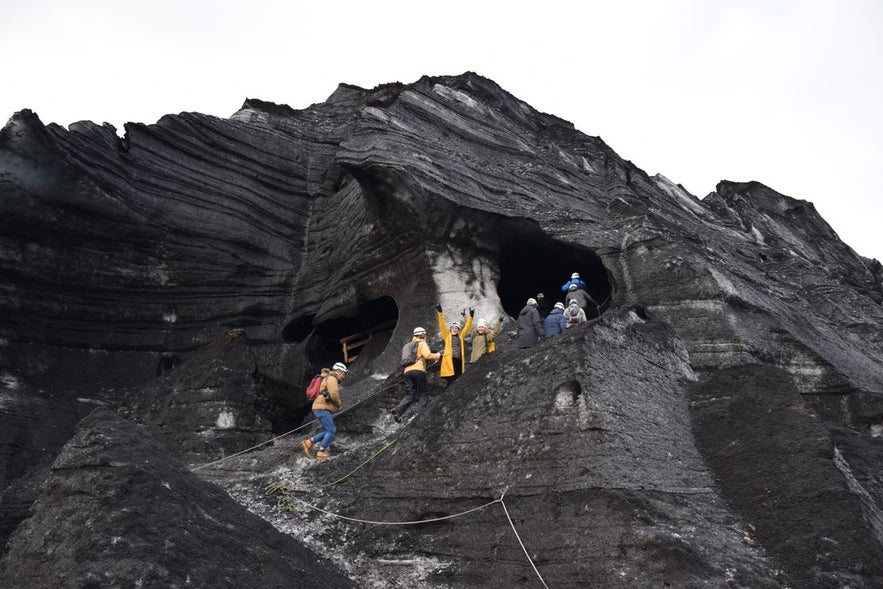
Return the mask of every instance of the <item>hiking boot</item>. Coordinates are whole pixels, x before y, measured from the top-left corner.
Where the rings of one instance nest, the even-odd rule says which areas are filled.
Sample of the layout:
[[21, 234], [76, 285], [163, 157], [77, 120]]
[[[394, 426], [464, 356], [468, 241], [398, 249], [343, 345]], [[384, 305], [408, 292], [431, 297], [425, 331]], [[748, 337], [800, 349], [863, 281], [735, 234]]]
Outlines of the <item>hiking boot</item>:
[[330, 454], [327, 448], [325, 449], [319, 449], [319, 450], [316, 455], [316, 459], [317, 461], [321, 461], [330, 457]]
[[313, 443], [311, 439], [307, 439], [302, 441], [301, 445], [305, 454], [307, 458], [312, 458], [311, 454], [311, 450]]

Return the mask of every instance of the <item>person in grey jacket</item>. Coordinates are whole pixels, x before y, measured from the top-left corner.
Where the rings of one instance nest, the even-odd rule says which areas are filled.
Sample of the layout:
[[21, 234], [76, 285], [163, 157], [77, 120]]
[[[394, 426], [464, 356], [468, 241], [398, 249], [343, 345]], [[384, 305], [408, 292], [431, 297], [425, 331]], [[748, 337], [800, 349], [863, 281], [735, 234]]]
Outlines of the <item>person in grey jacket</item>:
[[595, 306], [597, 305], [590, 295], [584, 290], [578, 288], [575, 284], [571, 284], [568, 292], [565, 298], [568, 305], [571, 300], [576, 300], [581, 309], [586, 310], [590, 302]]
[[537, 307], [537, 301], [533, 298], [529, 298], [525, 306], [520, 312], [517, 321], [518, 343], [520, 349], [529, 348], [536, 344], [543, 335], [543, 325]]
[[544, 337], [549, 338], [564, 333], [567, 326], [566, 321], [563, 314], [564, 310], [564, 304], [557, 301], [544, 322]]

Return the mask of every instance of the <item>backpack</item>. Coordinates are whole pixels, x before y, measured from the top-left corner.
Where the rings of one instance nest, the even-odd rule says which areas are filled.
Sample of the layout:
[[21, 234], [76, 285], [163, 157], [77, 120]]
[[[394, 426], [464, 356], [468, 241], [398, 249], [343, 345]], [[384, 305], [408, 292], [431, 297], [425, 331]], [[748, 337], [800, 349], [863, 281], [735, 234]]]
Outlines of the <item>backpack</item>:
[[566, 321], [568, 325], [572, 325], [578, 323], [579, 312], [579, 308], [577, 307], [574, 309], [568, 309], [566, 313]]
[[306, 395], [309, 400], [312, 401], [317, 397], [320, 391], [325, 378], [326, 377], [318, 373], [310, 382], [306, 390]]
[[402, 349], [401, 362], [401, 366], [404, 367], [414, 364], [417, 360], [417, 352], [420, 341], [416, 341], [414, 342], [409, 342], [404, 345]]

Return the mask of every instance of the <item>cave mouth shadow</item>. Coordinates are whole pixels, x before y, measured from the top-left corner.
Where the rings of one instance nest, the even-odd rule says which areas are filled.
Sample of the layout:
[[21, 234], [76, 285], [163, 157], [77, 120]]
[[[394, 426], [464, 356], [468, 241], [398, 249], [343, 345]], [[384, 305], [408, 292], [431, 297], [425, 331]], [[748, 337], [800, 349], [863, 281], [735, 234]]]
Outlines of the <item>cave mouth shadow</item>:
[[[500, 278], [498, 292], [504, 310], [511, 316], [516, 318], [528, 299], [542, 292], [549, 307], [560, 301], [564, 302], [566, 293], [560, 289], [569, 280], [573, 272], [577, 272], [586, 284], [588, 292], [600, 306], [602, 311], [609, 306], [612, 296], [612, 287], [609, 275], [599, 256], [586, 247], [561, 243], [539, 232], [530, 232], [514, 237], [503, 243], [499, 255]], [[590, 304], [586, 311], [588, 319], [597, 316], [599, 311]]]
[[348, 354], [352, 363], [352, 356], [357, 356], [359, 364], [367, 364], [384, 350], [398, 321], [399, 313], [398, 307], [393, 297], [385, 296], [364, 302], [347, 310], [346, 316], [329, 319], [314, 325], [316, 314], [306, 314], [292, 320], [282, 331], [283, 341], [290, 343], [298, 343], [306, 340], [305, 349], [307, 364], [311, 374], [323, 367], [330, 367], [336, 362], [345, 360], [342, 339], [351, 338], [348, 344]]

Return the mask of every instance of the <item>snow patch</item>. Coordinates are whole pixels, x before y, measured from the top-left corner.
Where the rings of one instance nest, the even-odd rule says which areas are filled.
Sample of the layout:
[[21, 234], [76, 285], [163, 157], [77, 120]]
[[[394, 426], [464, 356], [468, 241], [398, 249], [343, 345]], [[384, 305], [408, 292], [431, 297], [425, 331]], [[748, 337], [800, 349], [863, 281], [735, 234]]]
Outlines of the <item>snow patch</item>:
[[726, 276], [713, 267], [709, 266], [708, 270], [712, 277], [726, 295], [741, 299], [740, 293], [736, 288], [733, 282]]
[[433, 276], [446, 319], [450, 321], [460, 319], [459, 313], [474, 306], [476, 318], [487, 317], [495, 318], [505, 315], [496, 290], [497, 273], [490, 261], [484, 258], [476, 258], [468, 257], [458, 250], [450, 247], [444, 251], [435, 253], [433, 263]]
[[766, 245], [765, 241], [763, 236], [756, 227], [752, 226], [751, 230], [753, 235], [754, 235], [756, 242], [761, 245]]
[[847, 460], [843, 456], [835, 445], [833, 461], [836, 467], [840, 470], [846, 481], [849, 489], [852, 493], [859, 497], [860, 506], [867, 522], [871, 524], [871, 527], [879, 543], [883, 544], [883, 513], [877, 505], [875, 500], [854, 475]]
[[582, 168], [586, 171], [593, 174], [597, 174], [597, 172], [585, 157], [582, 157]]
[[471, 97], [463, 92], [454, 89], [437, 83], [433, 88], [433, 91], [444, 97], [458, 102], [466, 106], [471, 109], [477, 110], [481, 110], [478, 103]]
[[164, 321], [168, 323], [174, 323], [177, 321], [177, 317], [176, 313], [174, 311], [170, 312], [167, 312], [163, 314], [163, 321]]
[[18, 391], [21, 387], [21, 383], [19, 379], [14, 375], [7, 372], [3, 372], [0, 376], [0, 384], [6, 389], [12, 391]]
[[232, 412], [224, 410], [219, 413], [219, 415], [216, 424], [217, 428], [222, 429], [232, 429], [236, 427], [236, 423], [235, 416]]
[[169, 276], [167, 268], [164, 263], [152, 269], [149, 275], [152, 278], [162, 285], [167, 285], [169, 282]]
[[702, 206], [697, 198], [688, 192], [682, 187], [676, 184], [661, 174], [656, 174], [653, 178], [659, 188], [674, 199], [679, 204], [685, 209], [698, 216], [707, 216], [707, 212]]
[[93, 404], [106, 407], [109, 404], [101, 400], [86, 398], [79, 397], [75, 399], [78, 402], [88, 404]]

